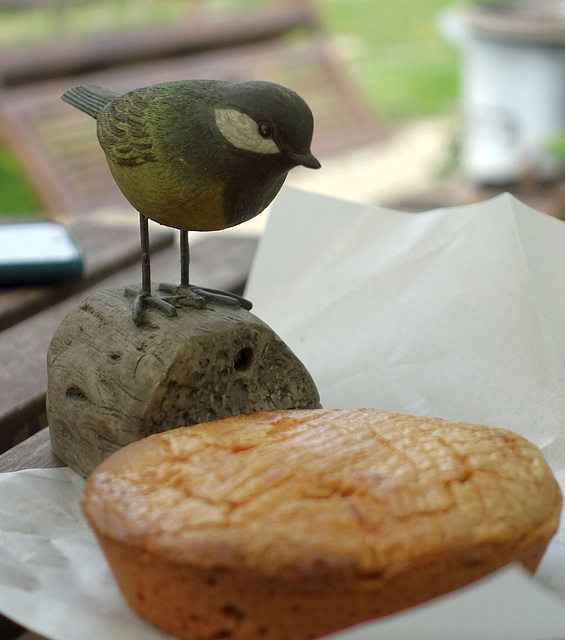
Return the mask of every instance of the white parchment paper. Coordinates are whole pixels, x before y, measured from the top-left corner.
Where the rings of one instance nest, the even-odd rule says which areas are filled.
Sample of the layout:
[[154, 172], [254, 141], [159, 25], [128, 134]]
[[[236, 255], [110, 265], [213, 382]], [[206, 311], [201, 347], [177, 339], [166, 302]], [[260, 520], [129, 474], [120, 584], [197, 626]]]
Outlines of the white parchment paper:
[[[246, 293], [254, 303], [254, 312], [271, 326], [305, 363], [317, 383], [325, 407], [372, 407], [500, 426], [519, 432], [542, 448], [563, 489], [565, 485], [565, 223], [533, 210], [507, 195], [476, 205], [416, 214], [363, 206], [285, 188], [273, 206]], [[78, 497], [83, 481], [67, 468], [0, 474], [0, 612], [54, 640], [108, 638], [154, 640], [170, 637], [137, 619], [124, 604], [103, 557], [79, 510]], [[565, 635], [565, 536], [561, 527], [534, 580], [513, 568], [429, 605], [340, 634], [353, 640], [403, 638], [545, 640]], [[529, 625], [509, 612], [531, 612]], [[462, 636], [461, 611], [467, 611], [469, 620]]]

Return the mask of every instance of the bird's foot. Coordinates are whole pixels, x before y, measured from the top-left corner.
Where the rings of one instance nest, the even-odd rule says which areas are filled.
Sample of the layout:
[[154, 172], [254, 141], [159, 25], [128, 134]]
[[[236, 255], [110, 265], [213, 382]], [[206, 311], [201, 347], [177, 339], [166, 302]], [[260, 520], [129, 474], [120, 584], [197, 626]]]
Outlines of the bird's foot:
[[126, 287], [125, 292], [127, 296], [134, 296], [134, 299], [132, 309], [132, 315], [134, 323], [138, 326], [141, 324], [143, 317], [143, 312], [145, 307], [152, 307], [159, 310], [169, 317], [173, 317], [177, 315], [177, 312], [175, 306], [163, 298], [142, 292], [132, 287]]
[[181, 306], [188, 306], [200, 308], [206, 308], [207, 303], [215, 303], [229, 306], [240, 307], [249, 311], [252, 307], [252, 303], [248, 300], [234, 293], [192, 285], [174, 285], [166, 283], [159, 284], [158, 290], [164, 292], [171, 294], [166, 300], [170, 300]]

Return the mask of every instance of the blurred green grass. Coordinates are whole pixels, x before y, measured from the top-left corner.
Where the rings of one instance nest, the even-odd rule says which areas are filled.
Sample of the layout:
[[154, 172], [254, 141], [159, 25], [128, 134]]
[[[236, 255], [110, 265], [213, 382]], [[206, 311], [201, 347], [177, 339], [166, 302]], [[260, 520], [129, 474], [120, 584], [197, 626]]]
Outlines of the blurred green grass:
[[54, 0], [36, 0], [37, 7], [33, 10], [17, 9], [17, 0], [13, 0], [11, 9], [3, 9], [0, 24], [0, 50], [28, 43], [36, 44], [60, 35], [71, 34], [75, 37], [86, 36], [102, 32], [106, 33], [119, 32], [149, 25], [154, 26], [173, 22], [190, 16], [205, 7], [207, 11], [219, 13], [235, 6], [252, 10], [261, 6], [261, 0]]
[[5, 216], [34, 215], [41, 211], [41, 206], [40, 201], [17, 162], [15, 157], [11, 150], [0, 143], [0, 214]]
[[[316, 5], [325, 28], [334, 38], [336, 49], [353, 79], [377, 115], [392, 127], [408, 120], [439, 115], [451, 111], [454, 107], [457, 88], [457, 53], [443, 39], [436, 26], [437, 12], [454, 4], [454, 0], [317, 0]], [[197, 9], [200, 3], [187, 0], [134, 1], [130, 0], [100, 0], [95, 3], [79, 3], [57, 14], [38, 8], [35, 13], [11, 11], [0, 12], [0, 43], [5, 47], [39, 41], [53, 35], [57, 26], [79, 34], [102, 29], [115, 28], [177, 19], [182, 13]], [[34, 214], [41, 211], [41, 203], [20, 169], [12, 152], [0, 142], [0, 215]], [[257, 0], [203, 0], [202, 4], [217, 11], [238, 7], [258, 8], [262, 4]]]
[[452, 0], [320, 0], [319, 7], [328, 29], [342, 45], [349, 70], [359, 86], [365, 93], [375, 111], [389, 122], [393, 124], [410, 119], [437, 115], [454, 108], [457, 89], [457, 53], [441, 36], [436, 23], [440, 11], [455, 4]]

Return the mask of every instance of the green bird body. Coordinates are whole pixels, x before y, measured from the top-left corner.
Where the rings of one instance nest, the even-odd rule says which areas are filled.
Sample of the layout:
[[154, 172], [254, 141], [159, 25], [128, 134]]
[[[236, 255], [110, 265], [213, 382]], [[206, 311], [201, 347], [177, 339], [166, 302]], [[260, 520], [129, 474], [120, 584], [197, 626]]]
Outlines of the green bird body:
[[[176, 315], [175, 305], [205, 307], [208, 302], [242, 305], [249, 310], [251, 303], [235, 295], [195, 286], [189, 283], [189, 260], [188, 231], [211, 231], [232, 227], [256, 216], [268, 206], [281, 188], [290, 169], [298, 165], [316, 169], [321, 166], [310, 151], [313, 129], [312, 113], [303, 99], [294, 92], [277, 84], [259, 81], [236, 83], [211, 80], [187, 80], [160, 84], [134, 90], [124, 94], [100, 87], [84, 85], [68, 90], [61, 98], [97, 120], [97, 136], [117, 185], [140, 215], [142, 258], [142, 284], [133, 304], [133, 319], [138, 326], [142, 321], [144, 306], [154, 306], [170, 316]], [[165, 299], [151, 294], [148, 218], [167, 226], [180, 229], [181, 286], [160, 285], [159, 290], [175, 294]]]
[[164, 225], [184, 230], [212, 231], [237, 225], [257, 215], [267, 207], [281, 188], [290, 169], [300, 163], [316, 169], [320, 165], [310, 153], [313, 125], [312, 115], [306, 103], [295, 93], [274, 83], [262, 82], [232, 83], [210, 80], [192, 80], [165, 83], [135, 90], [122, 95], [103, 88], [86, 85], [67, 91], [62, 99], [96, 118], [98, 138], [114, 178], [122, 192], [139, 213]]

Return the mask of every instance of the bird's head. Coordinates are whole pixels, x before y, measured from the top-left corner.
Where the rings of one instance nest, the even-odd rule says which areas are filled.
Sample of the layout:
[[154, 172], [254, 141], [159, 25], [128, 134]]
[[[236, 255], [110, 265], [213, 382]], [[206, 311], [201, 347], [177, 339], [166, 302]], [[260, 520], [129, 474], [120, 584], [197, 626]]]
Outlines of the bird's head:
[[310, 150], [313, 133], [313, 117], [310, 109], [304, 100], [293, 91], [275, 83], [260, 81], [252, 81], [226, 85], [222, 103], [217, 105], [214, 110], [215, 123], [223, 138], [231, 145], [240, 150], [266, 156], [282, 156], [290, 168], [299, 164], [316, 170], [321, 166]]

